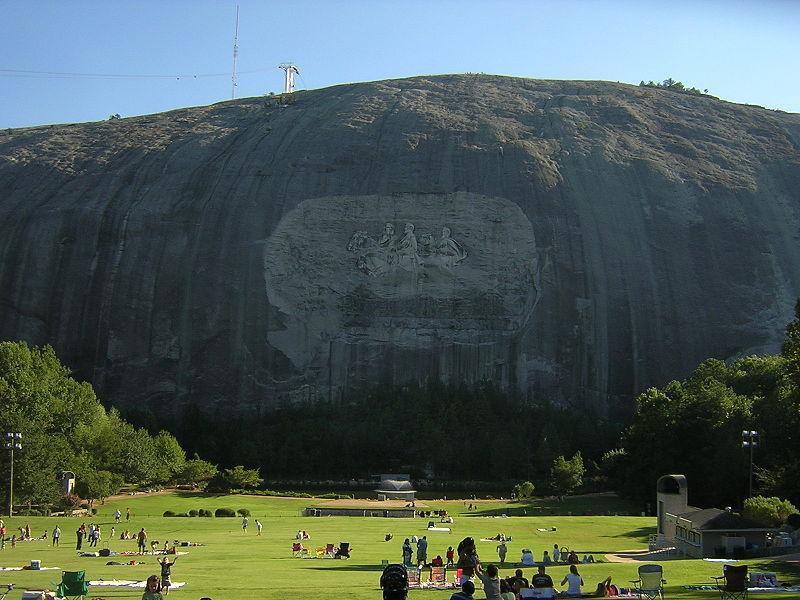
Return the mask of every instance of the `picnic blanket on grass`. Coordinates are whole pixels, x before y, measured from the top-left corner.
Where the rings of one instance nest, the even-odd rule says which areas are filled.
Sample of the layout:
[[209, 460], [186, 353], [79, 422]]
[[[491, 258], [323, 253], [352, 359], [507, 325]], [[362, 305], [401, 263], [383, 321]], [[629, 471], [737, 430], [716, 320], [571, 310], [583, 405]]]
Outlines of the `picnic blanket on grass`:
[[29, 566], [25, 566], [23, 567], [0, 567], [0, 571], [12, 571], [35, 570], [61, 570], [61, 567], [41, 567], [38, 569], [33, 569]]
[[[137, 581], [131, 580], [119, 580], [116, 579], [112, 580], [95, 580], [87, 582], [89, 586], [106, 587], [142, 588], [143, 590], [146, 586], [146, 580]], [[173, 589], [177, 589], [185, 586], [187, 582], [172, 582], [170, 588]]]
[[[795, 593], [800, 592], [800, 586], [783, 586], [779, 587], [748, 587], [748, 593]], [[684, 589], [692, 591], [710, 591], [719, 592], [717, 586], [713, 585], [685, 585]]]

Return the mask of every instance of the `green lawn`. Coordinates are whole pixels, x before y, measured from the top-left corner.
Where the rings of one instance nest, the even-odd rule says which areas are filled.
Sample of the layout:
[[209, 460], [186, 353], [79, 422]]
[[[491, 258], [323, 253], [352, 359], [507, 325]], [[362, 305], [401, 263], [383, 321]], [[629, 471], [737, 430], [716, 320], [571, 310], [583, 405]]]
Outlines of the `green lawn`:
[[[116, 535], [125, 527], [124, 514], [127, 507], [134, 513], [128, 526], [134, 532], [144, 525], [153, 540], [178, 539], [202, 542], [204, 547], [188, 548], [189, 555], [180, 557], [173, 571], [173, 581], [188, 581], [188, 586], [169, 595], [179, 600], [206, 596], [215, 599], [310, 597], [327, 598], [377, 599], [381, 559], [399, 562], [403, 537], [429, 535], [429, 557], [445, 553], [448, 545], [454, 546], [467, 534], [477, 539], [503, 532], [514, 537], [508, 545], [510, 559], [517, 558], [522, 547], [532, 547], [537, 558], [555, 543], [601, 558], [605, 553], [646, 547], [648, 534], [654, 532], [654, 518], [624, 516], [550, 516], [538, 514], [559, 508], [547, 503], [529, 505], [528, 516], [501, 518], [498, 513], [517, 514], [521, 506], [497, 501], [479, 503], [478, 510], [468, 514], [462, 501], [427, 501], [430, 508], [447, 508], [456, 519], [452, 534], [426, 532], [427, 519], [395, 519], [339, 517], [300, 517], [301, 510], [312, 502], [307, 499], [295, 499], [236, 496], [223, 497], [180, 493], [148, 497], [132, 497], [102, 505], [96, 519], [107, 538], [117, 507], [124, 513]], [[143, 579], [159, 570], [154, 557], [145, 557], [143, 566], [106, 566], [107, 558], [77, 558], [74, 533], [82, 518], [17, 517], [5, 520], [11, 531], [29, 521], [35, 536], [58, 523], [63, 531], [61, 548], [55, 549], [43, 541], [22, 543], [12, 550], [9, 543], [0, 555], [0, 566], [20, 566], [39, 558], [44, 565], [70, 570], [86, 569], [89, 579]], [[669, 597], [717, 599], [713, 592], [686, 592], [682, 585], [708, 583], [711, 576], [721, 573], [721, 565], [697, 560], [666, 561], [664, 565]], [[354, 551], [352, 560], [303, 560], [291, 558], [291, 545], [297, 529], [307, 529], [313, 537], [306, 545], [312, 547], [349, 540]], [[239, 518], [162, 518], [162, 512], [218, 507], [247, 508], [252, 511], [250, 532], [243, 536]], [[609, 575], [622, 586], [635, 577], [636, 564], [604, 563], [579, 567], [588, 588]], [[13, 581], [19, 589], [51, 587], [60, 575], [57, 571], [0, 572], [0, 584]], [[784, 580], [799, 581], [800, 573], [788, 571], [786, 564], [753, 560], [760, 570], [776, 571]], [[141, 591], [95, 587], [91, 597], [116, 598], [140, 598]], [[484, 565], [496, 560], [496, 543], [478, 541], [478, 550]], [[411, 599], [443, 600], [449, 598], [450, 592], [411, 591]], [[112, 551], [135, 550], [135, 542], [114, 540], [110, 544]], [[583, 513], [591, 511], [592, 500], [585, 500], [563, 512]], [[557, 584], [568, 569], [564, 566], [549, 569]], [[265, 530], [261, 538], [255, 535], [254, 518], [262, 520]], [[615, 509], [601, 500], [597, 512], [606, 513]], [[759, 599], [789, 598], [778, 594], [759, 594]], [[557, 527], [557, 532], [538, 532], [538, 528]], [[382, 541], [389, 531], [395, 536], [391, 542]], [[22, 594], [15, 590], [7, 599], [17, 598]]]

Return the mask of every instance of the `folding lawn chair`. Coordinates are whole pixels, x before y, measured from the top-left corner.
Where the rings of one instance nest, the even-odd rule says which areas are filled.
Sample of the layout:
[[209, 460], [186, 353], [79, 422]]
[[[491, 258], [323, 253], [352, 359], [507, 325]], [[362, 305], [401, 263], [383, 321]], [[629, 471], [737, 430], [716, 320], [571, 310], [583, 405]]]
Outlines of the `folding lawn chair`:
[[344, 542], [340, 542], [338, 550], [334, 553], [334, 558], [350, 558], [350, 546], [349, 542]]
[[413, 567], [408, 569], [407, 568], [408, 588], [411, 589], [421, 589], [420, 572], [417, 568]]
[[738, 566], [725, 564], [723, 567], [723, 575], [719, 577], [713, 577], [716, 582], [716, 586], [721, 595], [721, 600], [743, 600], [747, 598], [748, 588], [748, 566], [744, 565]]
[[324, 550], [324, 553], [326, 557], [330, 558], [334, 558], [335, 556], [335, 548], [334, 544], [330, 543], [329, 542]]
[[664, 596], [663, 589], [663, 584], [667, 582], [662, 578], [663, 572], [663, 566], [655, 564], [640, 565], [638, 571], [639, 579], [631, 581], [634, 585], [633, 593], [639, 596], [640, 599], [653, 600], [659, 599], [663, 600]]
[[56, 588], [58, 598], [73, 599], [83, 599], [88, 593], [88, 585], [85, 579], [85, 571], [70, 572], [64, 571], [62, 574], [62, 579]]
[[326, 549], [323, 547], [317, 547], [316, 550], [316, 557], [319, 558], [324, 558], [326, 554]]
[[293, 557], [302, 557], [307, 555], [307, 549], [300, 543], [292, 543], [292, 549]]
[[432, 587], [443, 588], [447, 588], [446, 571], [445, 567], [432, 566], [430, 569], [429, 582]]

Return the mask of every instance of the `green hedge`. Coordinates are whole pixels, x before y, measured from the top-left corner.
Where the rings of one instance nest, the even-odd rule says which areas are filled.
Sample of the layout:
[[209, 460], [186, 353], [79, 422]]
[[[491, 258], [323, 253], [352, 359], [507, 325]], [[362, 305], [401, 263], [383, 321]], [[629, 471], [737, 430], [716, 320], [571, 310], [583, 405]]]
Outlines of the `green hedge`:
[[236, 510], [229, 508], [218, 508], [214, 513], [214, 517], [236, 517]]

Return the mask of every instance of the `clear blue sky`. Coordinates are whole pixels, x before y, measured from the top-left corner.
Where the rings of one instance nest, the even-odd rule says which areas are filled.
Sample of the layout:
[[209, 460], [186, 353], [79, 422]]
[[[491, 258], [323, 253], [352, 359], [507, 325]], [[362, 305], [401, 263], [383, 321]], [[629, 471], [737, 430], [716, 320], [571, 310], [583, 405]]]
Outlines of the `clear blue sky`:
[[[728, 100], [800, 113], [800, 1], [788, 0], [517, 0], [513, 1], [465, 0], [240, 0], [238, 98], [281, 90], [282, 72], [275, 67], [283, 61], [294, 61], [302, 69], [298, 88], [316, 88], [342, 83], [441, 73], [479, 72], [549, 79], [597, 79], [627, 82], [672, 77]], [[4, 24], [0, 45], [0, 128], [104, 119], [113, 113], [130, 116], [229, 99], [236, 0], [132, 0], [126, 1], [0, 0], [0, 16]], [[166, 78], [98, 78], [6, 72], [10, 70], [116, 75], [162, 75]]]

